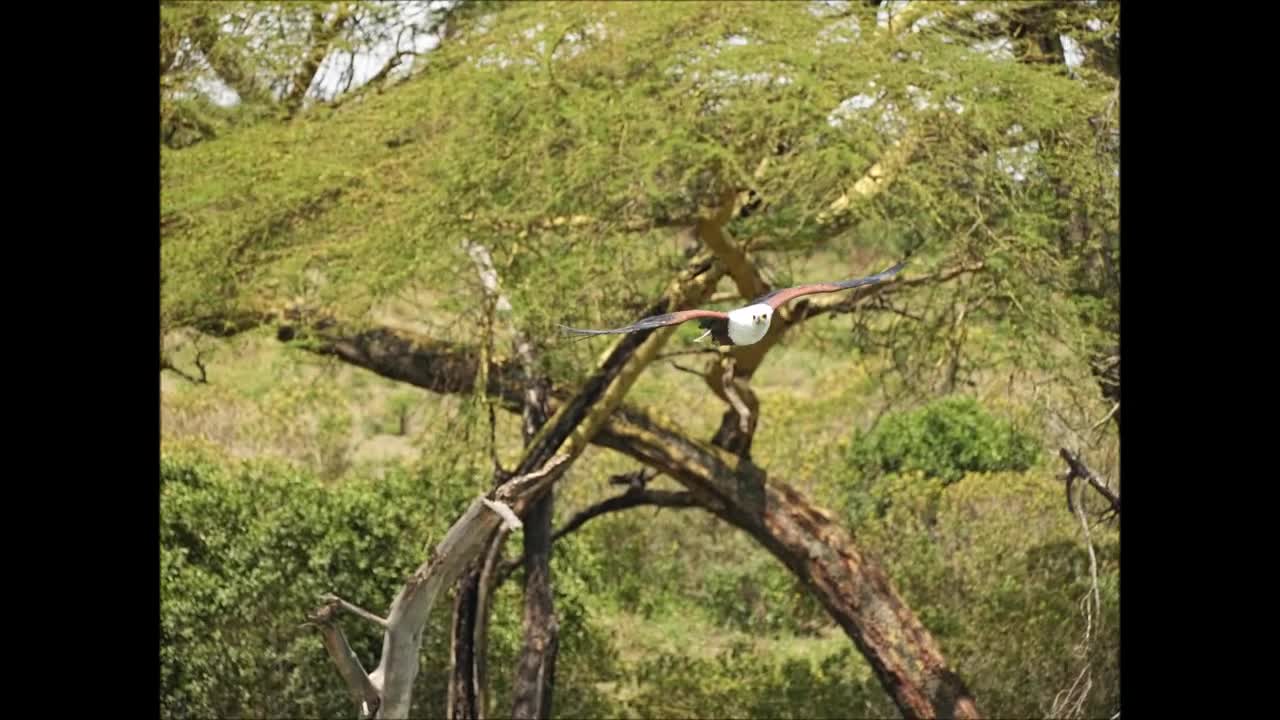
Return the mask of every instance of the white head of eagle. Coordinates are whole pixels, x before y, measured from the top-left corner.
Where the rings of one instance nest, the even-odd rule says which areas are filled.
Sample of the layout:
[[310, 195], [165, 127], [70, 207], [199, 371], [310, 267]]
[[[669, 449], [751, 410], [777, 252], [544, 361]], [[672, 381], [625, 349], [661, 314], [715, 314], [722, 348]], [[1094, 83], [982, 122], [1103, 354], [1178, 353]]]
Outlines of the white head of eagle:
[[765, 336], [770, 326], [773, 310], [769, 304], [757, 303], [728, 312], [728, 334], [736, 345], [748, 345], [756, 343]]

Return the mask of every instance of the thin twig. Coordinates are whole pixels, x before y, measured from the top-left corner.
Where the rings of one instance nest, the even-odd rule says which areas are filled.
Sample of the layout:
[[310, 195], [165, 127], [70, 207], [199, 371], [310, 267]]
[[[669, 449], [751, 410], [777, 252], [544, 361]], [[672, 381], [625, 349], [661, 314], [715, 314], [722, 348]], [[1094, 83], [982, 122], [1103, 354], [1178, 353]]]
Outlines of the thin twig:
[[695, 349], [668, 352], [659, 354], [655, 359], [660, 360], [679, 356], [705, 354], [713, 354], [719, 351], [715, 346]]
[[[658, 491], [632, 487], [622, 494], [607, 499], [588, 507], [577, 513], [562, 527], [552, 534], [552, 543], [556, 542], [566, 535], [577, 530], [588, 521], [605, 514], [642, 506], [651, 506], [671, 508], [690, 508], [699, 506], [692, 494], [684, 491]], [[518, 568], [524, 564], [523, 556], [501, 563], [497, 572], [496, 584], [501, 584]]]
[[208, 384], [207, 375], [207, 369], [202, 359], [204, 353], [198, 350], [194, 362], [201, 374], [198, 378], [180, 369], [165, 357], [161, 357], [160, 366], [161, 371], [167, 369], [194, 384]]
[[[1078, 651], [1084, 662], [1084, 666], [1070, 687], [1056, 695], [1051, 712], [1056, 717], [1080, 716], [1083, 712], [1083, 706], [1092, 687], [1090, 649], [1096, 617], [1101, 622], [1101, 602], [1098, 578], [1096, 554], [1087, 517], [1084, 511], [1082, 497], [1078, 503], [1073, 500], [1074, 490], [1073, 480], [1078, 477], [1096, 478], [1073, 453], [1064, 448], [1059, 452], [1070, 467], [1066, 482], [1068, 506], [1080, 521], [1090, 561], [1090, 589], [1082, 599], [1086, 624], [1083, 642], [1078, 647]], [[1118, 513], [1118, 497], [1115, 506]]]
[[1096, 430], [1106, 423], [1109, 420], [1113, 417], [1120, 407], [1120, 403], [1116, 402], [1108, 413], [1100, 420], [1091, 427], [1090, 430]]
[[385, 629], [389, 625], [387, 620], [371, 612], [359, 607], [332, 593], [327, 593], [321, 596], [324, 601], [338, 605], [349, 612], [372, 622]]
[[675, 369], [701, 377], [705, 377], [702, 372], [689, 368], [683, 366], [679, 364], [674, 362], [670, 362], [669, 365]]

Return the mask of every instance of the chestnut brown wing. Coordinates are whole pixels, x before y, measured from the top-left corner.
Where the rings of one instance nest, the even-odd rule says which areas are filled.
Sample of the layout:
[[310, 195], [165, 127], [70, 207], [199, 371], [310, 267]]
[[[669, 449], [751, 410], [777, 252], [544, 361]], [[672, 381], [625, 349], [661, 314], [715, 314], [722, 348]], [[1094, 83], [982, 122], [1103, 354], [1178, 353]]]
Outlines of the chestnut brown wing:
[[573, 328], [561, 325], [566, 332], [577, 335], [589, 335], [622, 334], [655, 329], [662, 327], [680, 324], [691, 320], [704, 318], [717, 319], [727, 319], [727, 314], [709, 310], [693, 309], [644, 318], [630, 325], [618, 328], [608, 329], [583, 329]]
[[885, 270], [874, 275], [834, 282], [806, 284], [782, 289], [769, 293], [753, 301], [753, 304], [764, 303], [776, 310], [780, 306], [797, 297], [813, 294], [829, 293], [872, 284], [886, 280], [897, 274], [907, 264], [904, 260]]

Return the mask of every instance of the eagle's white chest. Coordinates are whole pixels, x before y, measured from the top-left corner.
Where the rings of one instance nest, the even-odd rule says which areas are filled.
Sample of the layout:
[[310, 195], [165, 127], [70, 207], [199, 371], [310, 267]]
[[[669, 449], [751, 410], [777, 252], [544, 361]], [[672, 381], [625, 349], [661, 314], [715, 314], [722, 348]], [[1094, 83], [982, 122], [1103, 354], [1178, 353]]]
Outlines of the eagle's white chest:
[[769, 305], [761, 303], [734, 310], [728, 313], [728, 335], [736, 345], [751, 345], [762, 339], [769, 329], [772, 313], [772, 309]]

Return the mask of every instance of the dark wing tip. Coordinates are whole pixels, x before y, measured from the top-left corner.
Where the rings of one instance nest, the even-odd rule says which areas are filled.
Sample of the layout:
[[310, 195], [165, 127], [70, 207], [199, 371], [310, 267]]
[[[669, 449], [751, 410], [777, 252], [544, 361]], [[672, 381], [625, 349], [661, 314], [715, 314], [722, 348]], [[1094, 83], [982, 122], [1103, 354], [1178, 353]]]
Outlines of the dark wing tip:
[[557, 323], [557, 325], [565, 334], [580, 335], [594, 335], [607, 334], [618, 331], [608, 330], [580, 329]]
[[880, 273], [880, 275], [889, 276], [894, 275], [901, 271], [910, 261], [910, 254], [907, 254], [903, 259], [891, 267]]

